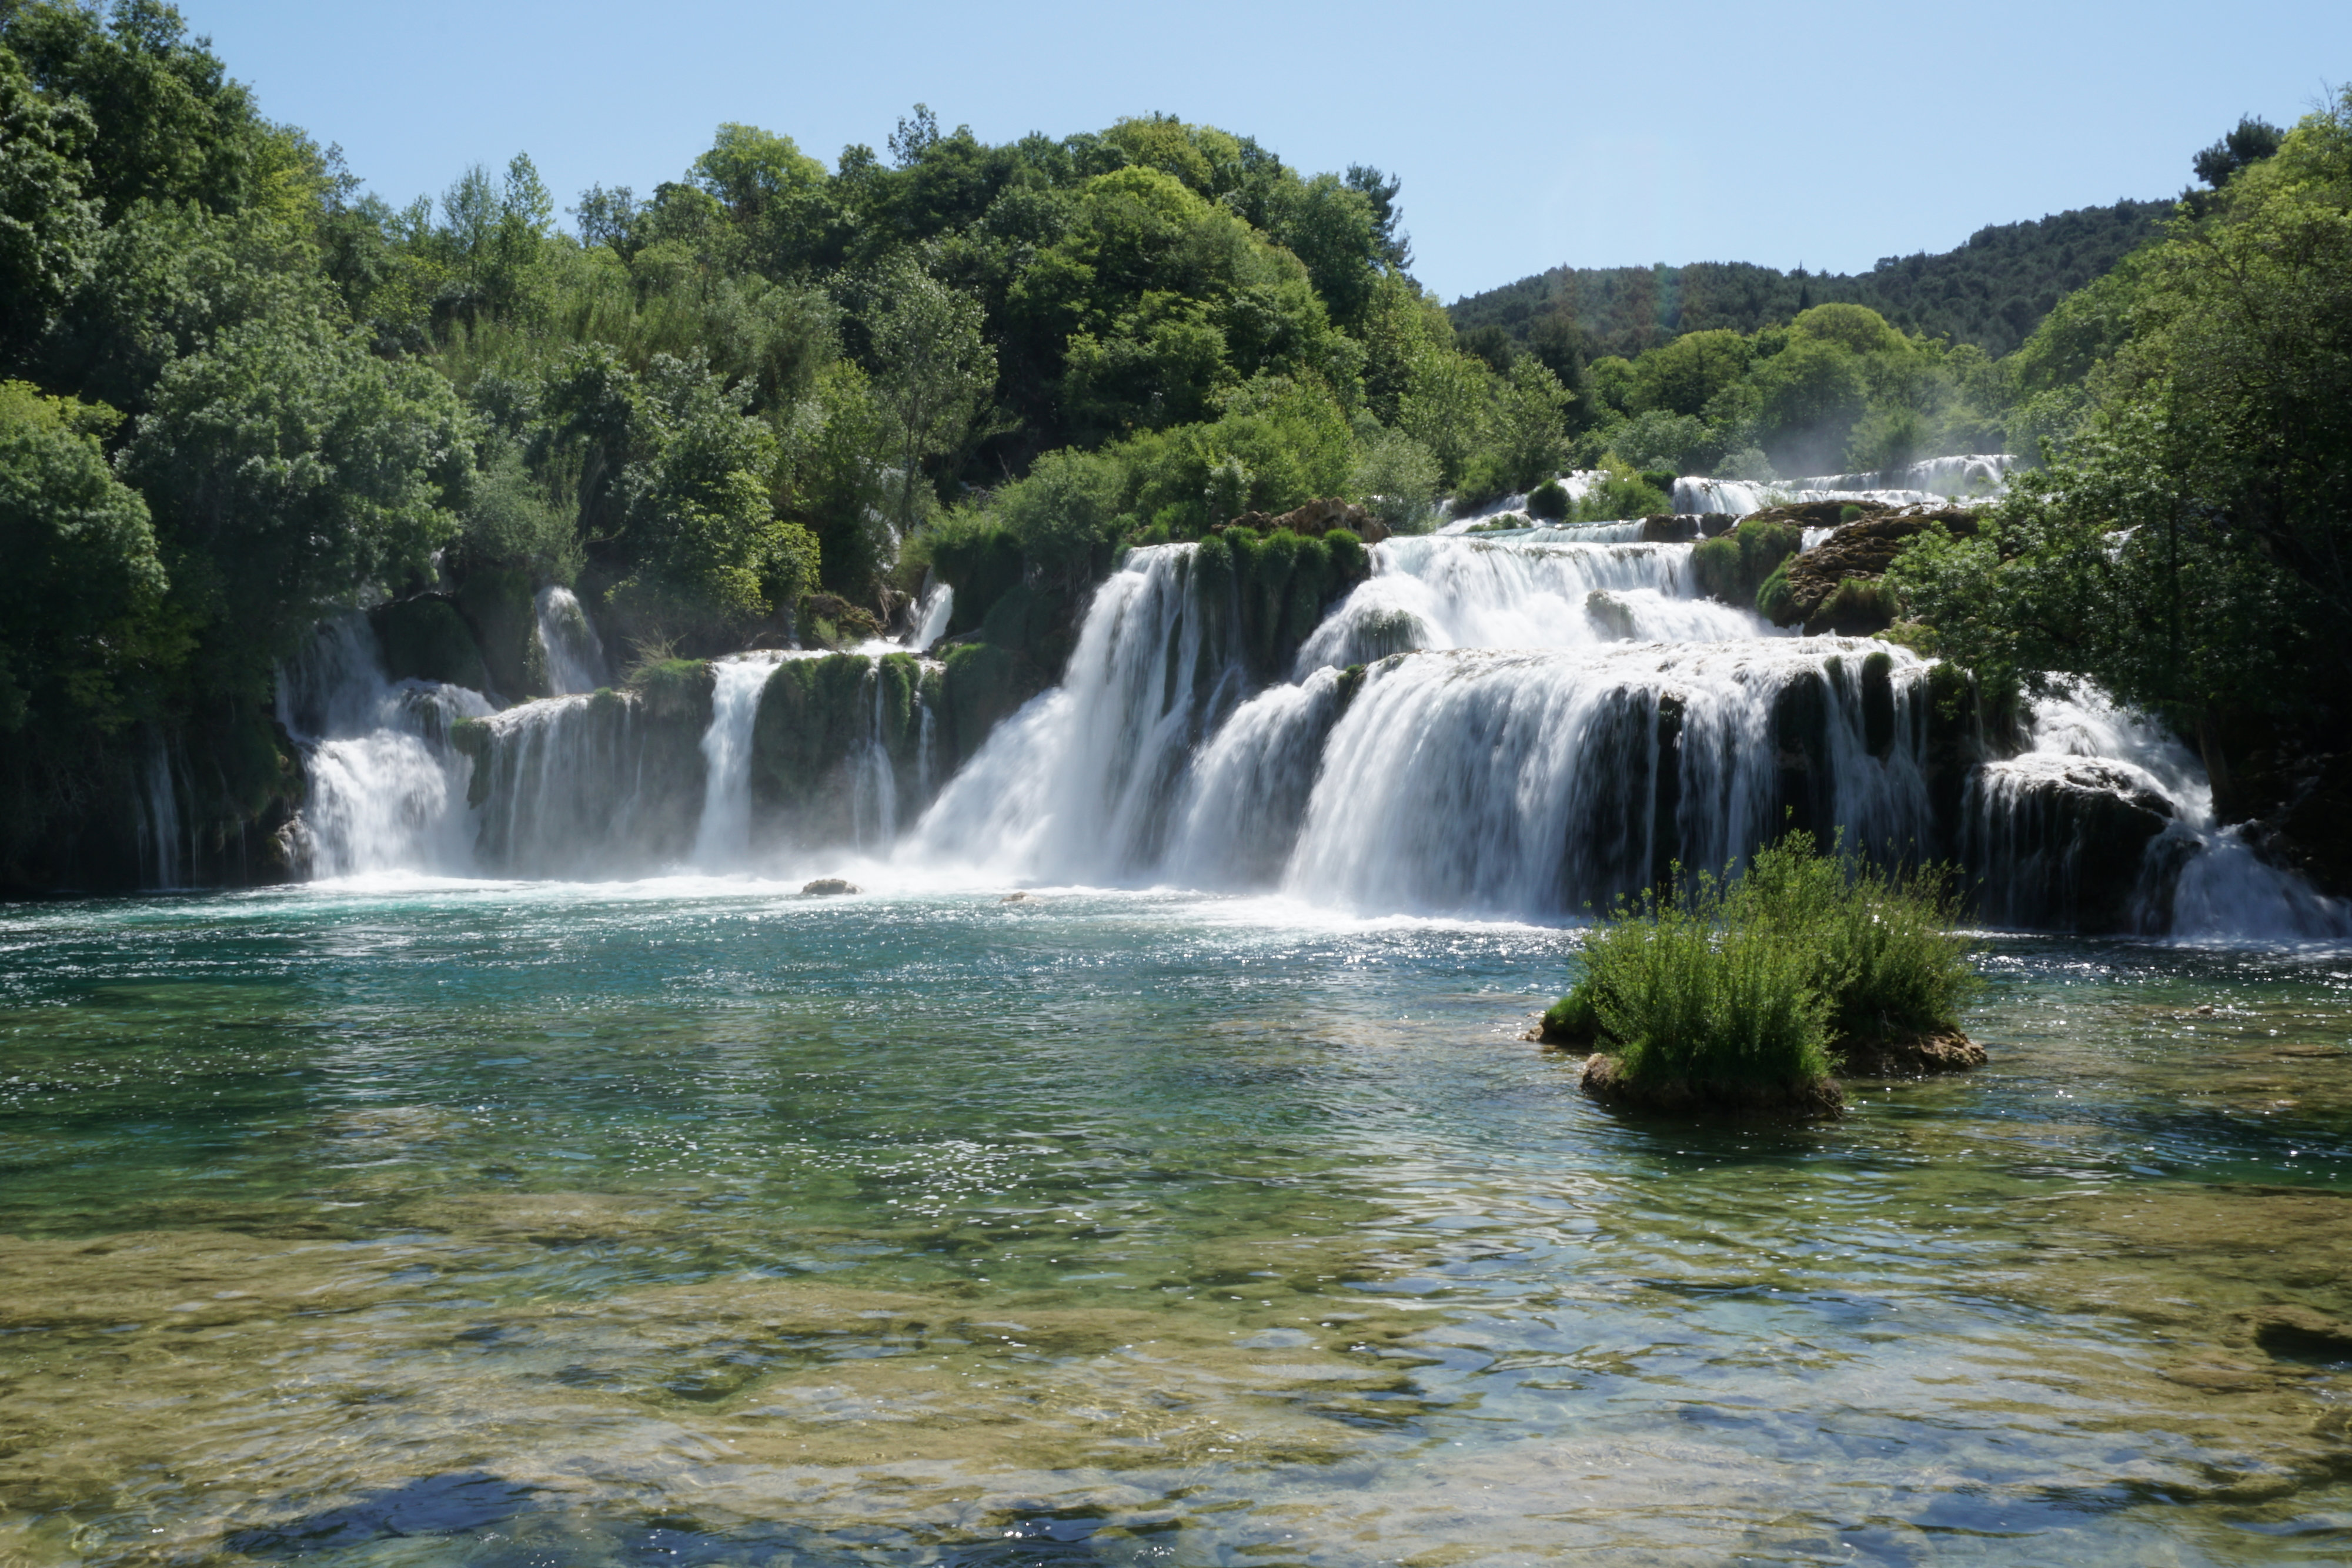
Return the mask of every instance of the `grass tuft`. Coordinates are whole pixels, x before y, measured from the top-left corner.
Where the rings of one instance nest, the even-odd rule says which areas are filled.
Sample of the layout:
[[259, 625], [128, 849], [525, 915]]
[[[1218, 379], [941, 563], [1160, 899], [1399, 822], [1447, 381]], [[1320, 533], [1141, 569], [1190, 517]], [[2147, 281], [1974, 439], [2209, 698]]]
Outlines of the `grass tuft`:
[[1591, 1043], [1616, 1056], [1615, 1080], [1632, 1090], [1738, 1098], [1822, 1084], [1828, 1080], [1834, 1052], [1956, 1029], [1959, 1008], [1978, 984], [1968, 939], [1953, 932], [1960, 912], [1952, 875], [1943, 868], [1893, 873], [1820, 852], [1808, 835], [1793, 834], [1756, 855], [1743, 876], [1704, 874], [1679, 887], [1624, 903], [1587, 938], [1584, 978], [1544, 1016], [1544, 1039], [1562, 1043]]

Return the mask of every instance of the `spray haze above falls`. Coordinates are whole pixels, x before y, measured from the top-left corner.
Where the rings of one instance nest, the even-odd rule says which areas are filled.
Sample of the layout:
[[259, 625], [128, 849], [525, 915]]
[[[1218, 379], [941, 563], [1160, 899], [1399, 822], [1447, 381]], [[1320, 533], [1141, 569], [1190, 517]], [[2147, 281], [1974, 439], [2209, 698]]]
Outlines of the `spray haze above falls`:
[[[499, 708], [482, 693], [385, 677], [359, 622], [340, 624], [282, 685], [310, 775], [301, 829], [313, 875], [400, 872], [571, 879], [694, 873], [799, 878], [852, 866], [907, 883], [1151, 885], [1279, 894], [1349, 911], [1573, 920], [1684, 869], [1727, 866], [1792, 825], [1884, 859], [1956, 862], [1985, 918], [2002, 925], [2208, 936], [2336, 934], [2345, 915], [2217, 826], [2199, 765], [2178, 744], [2081, 687], [2043, 699], [2006, 727], [1986, 720], [1958, 672], [1874, 637], [1802, 634], [1700, 591], [1696, 541], [1759, 499], [1727, 481], [1678, 483], [1685, 521], [1545, 526], [1508, 510], [1374, 546], [1353, 577], [1268, 579], [1270, 567], [1220, 542], [1139, 547], [1085, 600], [1065, 664], [1025, 702], [987, 627], [947, 640], [953, 598], [941, 584], [908, 611], [904, 642], [668, 662], [615, 689], [590, 620], [562, 590], [541, 591], [535, 639], [551, 696]], [[2001, 484], [2005, 459], [1937, 459], [1883, 488], [1832, 476], [1777, 497], [1904, 505]]]

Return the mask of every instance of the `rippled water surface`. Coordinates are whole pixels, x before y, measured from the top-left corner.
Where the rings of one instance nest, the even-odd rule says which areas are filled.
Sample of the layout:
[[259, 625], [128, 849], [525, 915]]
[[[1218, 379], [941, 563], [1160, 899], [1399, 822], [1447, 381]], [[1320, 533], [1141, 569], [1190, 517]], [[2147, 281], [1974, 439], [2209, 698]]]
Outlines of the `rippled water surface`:
[[1844, 1123], [1800, 1132], [1627, 1120], [1586, 1103], [1569, 1063], [1516, 1038], [1562, 982], [1573, 934], [1533, 927], [1329, 920], [1286, 904], [1134, 894], [878, 894], [832, 901], [740, 883], [352, 888], [10, 908], [0, 932], [0, 1563], [2340, 1563], [2352, 1556], [2352, 1364], [2327, 1325], [2352, 1314], [2352, 955], [1995, 939], [1972, 1024], [1993, 1064], [1962, 1082], [1864, 1086]]

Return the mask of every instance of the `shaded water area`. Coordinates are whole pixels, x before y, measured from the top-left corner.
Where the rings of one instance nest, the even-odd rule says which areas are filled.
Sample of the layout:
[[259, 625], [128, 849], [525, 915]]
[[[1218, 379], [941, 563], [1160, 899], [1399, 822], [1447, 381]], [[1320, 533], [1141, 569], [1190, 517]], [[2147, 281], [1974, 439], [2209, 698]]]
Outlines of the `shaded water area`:
[[410, 883], [18, 907], [0, 922], [0, 1563], [2340, 1563], [2352, 1553], [2352, 1359], [2311, 1321], [2352, 1317], [2352, 953], [1998, 936], [1970, 1023], [1992, 1065], [1953, 1082], [1860, 1085], [1843, 1123], [1800, 1130], [1642, 1122], [1593, 1107], [1567, 1061], [1515, 1038], [1562, 984], [1574, 931], [1509, 924], [1321, 917], [1286, 902], [1156, 893], [922, 891], [879, 873], [846, 901], [740, 880], [595, 884]]

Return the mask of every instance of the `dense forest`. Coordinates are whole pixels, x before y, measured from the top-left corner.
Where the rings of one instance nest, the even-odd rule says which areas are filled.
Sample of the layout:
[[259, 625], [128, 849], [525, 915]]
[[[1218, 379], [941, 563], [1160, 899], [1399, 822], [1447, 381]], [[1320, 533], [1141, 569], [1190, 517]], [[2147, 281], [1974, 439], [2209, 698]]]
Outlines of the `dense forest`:
[[[1646, 271], [1530, 280], [1448, 312], [1410, 276], [1397, 182], [1371, 167], [1308, 175], [1248, 137], [1162, 115], [992, 145], [917, 107], [879, 151], [852, 145], [827, 166], [782, 134], [735, 122], [653, 192], [593, 187], [563, 210], [522, 153], [403, 207], [383, 201], [306, 131], [276, 123], [170, 5], [16, 0], [0, 17], [0, 887], [128, 883], [143, 774], [169, 766], [207, 877], [282, 875], [272, 841], [303, 788], [273, 692], [323, 617], [366, 611], [394, 668], [523, 699], [547, 689], [530, 655], [533, 592], [570, 587], [626, 669], [749, 647], [853, 641], [898, 622], [929, 576], [958, 586], [951, 674], [998, 714], [1054, 679], [1087, 588], [1130, 542], [1199, 538], [1237, 517], [1339, 500], [1360, 528], [1408, 531], [1574, 466], [1608, 471], [1582, 505], [1613, 517], [1663, 510], [1673, 472], [1769, 478], [2002, 447], [2060, 460], [2033, 504], [2058, 517], [2080, 464], [2154, 421], [2148, 398], [2237, 395], [2264, 361], [2190, 356], [2189, 261], [2297, 202], [2326, 204], [2340, 111], [2282, 134], [2251, 120], [2196, 159], [2206, 190], [2165, 218], [2134, 204], [1984, 233], [1953, 256], [1881, 265], [1864, 296], [1754, 268]], [[2270, 469], [2230, 469], [2219, 443], [2258, 399], [2211, 414], [2167, 526], [2263, 540], [2255, 555], [2188, 553], [2227, 602], [2170, 611], [2171, 673], [2119, 685], [2194, 727], [2244, 681], [2210, 673], [2219, 629], [2265, 628], [2268, 681], [2326, 659], [2333, 522], [2310, 511], [2323, 405], [2294, 402], [2305, 424], [2240, 433]], [[1322, 513], [1318, 530], [1229, 530], [1220, 547], [1288, 622], [1360, 557]], [[1955, 622], [2021, 599], [1978, 540], [1915, 578], [1917, 612]], [[2111, 674], [2114, 653], [2066, 654], [2021, 622], [1987, 645], [2019, 665]], [[2287, 300], [2314, 335], [2275, 365], [2306, 366], [2352, 315], [2314, 316], [2326, 289]], [[2032, 335], [2004, 357], [1988, 322]]]
[[1462, 298], [1448, 310], [1465, 342], [1477, 346], [1501, 340], [1524, 351], [1542, 330], [1558, 331], [1561, 319], [1581, 329], [1591, 356], [1631, 357], [1691, 331], [1724, 329], [1746, 333], [1789, 319], [1815, 304], [1847, 303], [1871, 308], [1901, 330], [1976, 346], [1995, 358], [2015, 350], [2063, 296], [2095, 280], [2153, 235], [2173, 203], [2124, 200], [2112, 206], [2078, 209], [2032, 221], [1980, 228], [1954, 251], [1881, 258], [1869, 272], [1853, 275], [1782, 271], [1744, 263], [1697, 263], [1679, 267], [1558, 268]]

